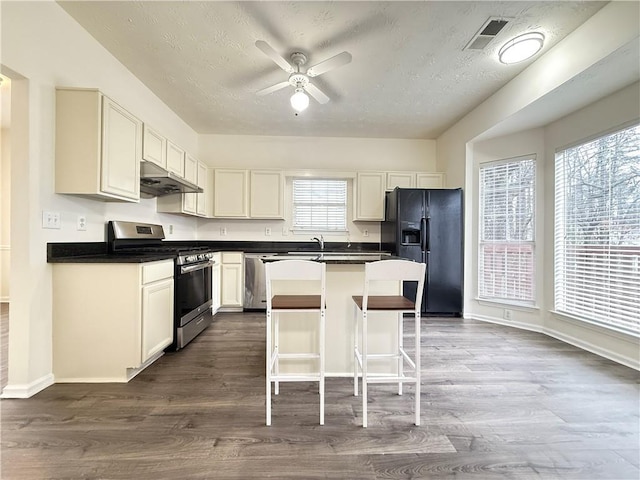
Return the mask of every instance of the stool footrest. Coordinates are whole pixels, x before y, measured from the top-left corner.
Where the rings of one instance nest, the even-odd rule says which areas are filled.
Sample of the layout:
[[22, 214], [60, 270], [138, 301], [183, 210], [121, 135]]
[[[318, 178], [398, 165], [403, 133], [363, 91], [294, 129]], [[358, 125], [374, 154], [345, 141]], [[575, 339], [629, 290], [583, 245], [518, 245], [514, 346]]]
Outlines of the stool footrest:
[[272, 382], [293, 382], [314, 381], [321, 381], [321, 377], [320, 374], [298, 375], [290, 374], [292, 375], [288, 375], [278, 375], [276, 376], [272, 374], [271, 379]]
[[380, 376], [369, 374], [368, 373], [366, 383], [396, 383], [400, 382], [405, 383], [416, 383], [416, 377], [409, 377], [387, 376]]
[[320, 358], [320, 355], [317, 353], [279, 353], [278, 356], [279, 359], [315, 359]]

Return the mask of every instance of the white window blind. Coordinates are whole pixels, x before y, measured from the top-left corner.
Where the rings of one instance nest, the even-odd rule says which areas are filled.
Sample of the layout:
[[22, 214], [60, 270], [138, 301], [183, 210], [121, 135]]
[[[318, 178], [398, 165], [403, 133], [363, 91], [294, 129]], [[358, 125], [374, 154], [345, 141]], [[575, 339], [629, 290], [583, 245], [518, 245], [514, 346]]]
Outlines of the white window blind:
[[636, 335], [640, 335], [640, 124], [556, 153], [555, 219], [555, 309], [572, 317]]
[[339, 179], [293, 179], [293, 230], [318, 231], [346, 231], [347, 215], [347, 181]]
[[529, 304], [534, 304], [534, 260], [535, 256], [534, 241], [535, 201], [535, 160], [529, 157], [484, 164], [480, 167], [480, 230], [479, 253], [479, 297], [483, 299]]

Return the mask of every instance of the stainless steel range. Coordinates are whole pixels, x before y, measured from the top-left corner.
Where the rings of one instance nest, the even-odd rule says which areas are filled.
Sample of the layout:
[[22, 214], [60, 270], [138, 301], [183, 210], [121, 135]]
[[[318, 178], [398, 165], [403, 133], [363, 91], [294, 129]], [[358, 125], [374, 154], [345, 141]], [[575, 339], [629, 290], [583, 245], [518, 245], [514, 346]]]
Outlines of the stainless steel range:
[[162, 225], [134, 222], [108, 221], [107, 236], [110, 253], [129, 254], [148, 256], [151, 260], [154, 255], [169, 253], [175, 255], [174, 314], [174, 341], [169, 349], [178, 350], [185, 346], [212, 323], [213, 317], [211, 310], [212, 304], [212, 271], [214, 254], [208, 247], [171, 244], [163, 241], [165, 237]]

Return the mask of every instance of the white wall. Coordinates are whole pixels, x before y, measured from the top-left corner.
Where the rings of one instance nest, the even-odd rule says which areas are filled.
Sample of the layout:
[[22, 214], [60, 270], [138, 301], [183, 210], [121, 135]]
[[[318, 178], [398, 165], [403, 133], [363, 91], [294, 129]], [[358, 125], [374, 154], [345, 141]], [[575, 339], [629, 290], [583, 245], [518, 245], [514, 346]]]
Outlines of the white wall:
[[545, 232], [543, 242], [545, 246], [544, 267], [545, 276], [541, 284], [544, 288], [545, 308], [541, 313], [545, 331], [552, 335], [600, 354], [617, 361], [640, 368], [640, 343], [638, 339], [595, 326], [572, 320], [554, 312], [553, 289], [554, 250], [554, 209], [553, 205], [555, 193], [554, 178], [555, 152], [561, 148], [602, 134], [633, 122], [640, 122], [640, 83], [636, 83], [547, 126], [544, 137], [546, 162], [544, 176], [545, 217], [541, 221]]
[[[465, 315], [473, 318], [494, 320], [503, 318], [505, 307], [515, 312], [515, 322], [529, 326], [542, 326], [542, 320], [539, 307], [544, 305], [544, 296], [541, 288], [537, 288], [534, 308], [517, 307], [478, 300], [479, 228], [479, 206], [478, 191], [474, 190], [474, 196], [471, 200], [472, 208], [468, 213], [471, 217], [472, 230], [465, 233], [467, 242], [472, 244], [471, 263], [468, 267], [469, 274], [465, 279], [467, 290], [472, 293], [465, 300]], [[543, 185], [545, 162], [544, 131], [542, 127], [510, 135], [473, 144], [473, 163], [472, 182], [474, 186], [479, 185], [479, 167], [484, 163], [492, 161], [508, 159], [532, 154], [536, 159], [536, 185]], [[542, 227], [544, 223], [545, 201], [543, 188], [538, 188], [536, 192], [536, 262], [535, 266], [536, 276], [536, 285], [543, 285], [545, 278], [545, 273], [542, 267], [542, 261], [545, 249], [543, 244], [544, 232]]]
[[[562, 147], [603, 133], [627, 124], [640, 121], [640, 83], [635, 83], [545, 127], [473, 143], [473, 169], [471, 182], [474, 186], [473, 206], [471, 212], [472, 231], [466, 242], [472, 243], [471, 262], [466, 282], [471, 295], [465, 301], [465, 317], [509, 325], [545, 333], [632, 367], [640, 369], [640, 344], [637, 338], [564, 317], [554, 312], [553, 274], [554, 270], [554, 185], [555, 151]], [[537, 157], [536, 234], [536, 304], [534, 308], [518, 307], [504, 303], [477, 301], [478, 284], [477, 280], [478, 258], [478, 201], [477, 197], [478, 167], [483, 162], [527, 155], [533, 153]], [[503, 320], [504, 309], [512, 310], [513, 320]]]
[[[199, 147], [201, 160], [213, 167], [254, 169], [271, 168], [321, 175], [327, 172], [338, 175], [343, 172], [345, 176], [355, 175], [356, 171], [407, 171], [436, 172], [436, 141], [430, 140], [352, 138], [288, 137], [215, 135], [201, 135]], [[285, 220], [246, 221], [240, 220], [199, 220], [198, 235], [200, 239], [285, 241], [309, 241], [309, 235], [294, 235], [289, 232], [291, 216], [291, 183], [289, 179], [285, 193]], [[328, 241], [379, 242], [380, 222], [348, 222], [349, 235], [339, 234], [327, 236]], [[265, 227], [271, 228], [272, 236], [265, 236]], [[219, 230], [226, 227], [227, 235], [222, 237]], [[353, 214], [349, 210], [350, 220]]]
[[[553, 312], [553, 280], [554, 258], [553, 238], [554, 226], [554, 179], [555, 153], [557, 149], [640, 119], [640, 83], [634, 83], [542, 128], [537, 128], [480, 141], [474, 141], [482, 129], [490, 130], [492, 126], [479, 117], [471, 121], [468, 117], [447, 133], [447, 139], [438, 143], [438, 152], [464, 151], [465, 164], [458, 167], [464, 174], [466, 208], [465, 275], [465, 317], [510, 325], [545, 333], [634, 368], [640, 368], [640, 345], [637, 338], [565, 318]], [[478, 242], [478, 165], [484, 162], [533, 154], [537, 157], [536, 231], [536, 306], [530, 308], [477, 300]], [[504, 309], [512, 310], [514, 320], [503, 320]], [[507, 101], [509, 97], [504, 95], [499, 101]]]
[[[1, 2], [2, 67], [5, 74], [9, 70], [27, 80], [12, 81], [11, 244], [12, 248], [10, 332], [9, 347], [9, 384], [2, 394], [12, 396], [28, 396], [51, 382], [51, 343], [52, 329], [51, 306], [51, 266], [46, 263], [46, 242], [79, 241], [105, 241], [104, 224], [109, 219], [132, 219], [174, 225], [174, 239], [196, 238], [196, 220], [155, 213], [155, 200], [146, 200], [136, 204], [114, 204], [54, 194], [54, 150], [55, 86], [97, 87], [143, 121], [150, 120], [155, 128], [188, 150], [197, 152], [197, 134], [192, 130], [121, 64], [116, 60], [54, 2]], [[41, 225], [42, 210], [61, 212], [62, 228], [58, 230], [42, 230]], [[76, 231], [76, 217], [81, 214], [88, 218], [88, 231]]]

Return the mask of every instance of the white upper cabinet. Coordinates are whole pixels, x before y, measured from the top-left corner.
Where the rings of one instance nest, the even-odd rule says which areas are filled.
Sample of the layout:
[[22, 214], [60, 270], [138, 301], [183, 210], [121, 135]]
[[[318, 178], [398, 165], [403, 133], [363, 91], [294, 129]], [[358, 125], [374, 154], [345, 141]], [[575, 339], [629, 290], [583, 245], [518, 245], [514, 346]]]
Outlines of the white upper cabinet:
[[[198, 162], [193, 156], [186, 152], [184, 166], [185, 164], [184, 178], [188, 181], [194, 184], [197, 184]], [[186, 193], [182, 195], [183, 208], [182, 209], [184, 213], [193, 214], [194, 216], [197, 212], [197, 196], [200, 194], [192, 193]]]
[[56, 158], [55, 193], [83, 195], [103, 200], [139, 201], [139, 191], [139, 167], [142, 155], [142, 122], [109, 98], [94, 89], [57, 89], [56, 94]]
[[167, 170], [168, 170], [183, 178], [185, 177], [185, 151], [170, 141], [167, 141]]
[[216, 169], [214, 173], [214, 185], [213, 189], [214, 199], [214, 217], [231, 218], [249, 218], [248, 198], [249, 170], [225, 169]]
[[250, 218], [279, 219], [284, 218], [284, 176], [282, 172], [277, 170], [252, 170], [250, 176]]
[[444, 173], [416, 173], [416, 180], [417, 188], [444, 188]]
[[411, 172], [387, 172], [387, 181], [386, 190], [392, 190], [397, 187], [404, 188], [415, 188], [416, 184], [416, 177], [415, 173]]
[[197, 184], [197, 173], [198, 163], [197, 159], [188, 153], [185, 154], [184, 171], [184, 178], [188, 181], [194, 184]]
[[143, 141], [143, 160], [153, 163], [165, 169], [167, 166], [167, 160], [166, 156], [167, 152], [167, 139], [158, 133], [146, 124], [144, 124]]
[[203, 192], [196, 194], [196, 215], [204, 217], [210, 216], [211, 213], [207, 201], [208, 197], [207, 193], [208, 193], [209, 174], [207, 166], [203, 162], [198, 162], [197, 167], [197, 185], [203, 189]]
[[386, 184], [386, 172], [359, 172], [357, 176], [355, 188], [355, 205], [354, 220], [367, 221], [380, 221], [384, 219], [384, 195]]

